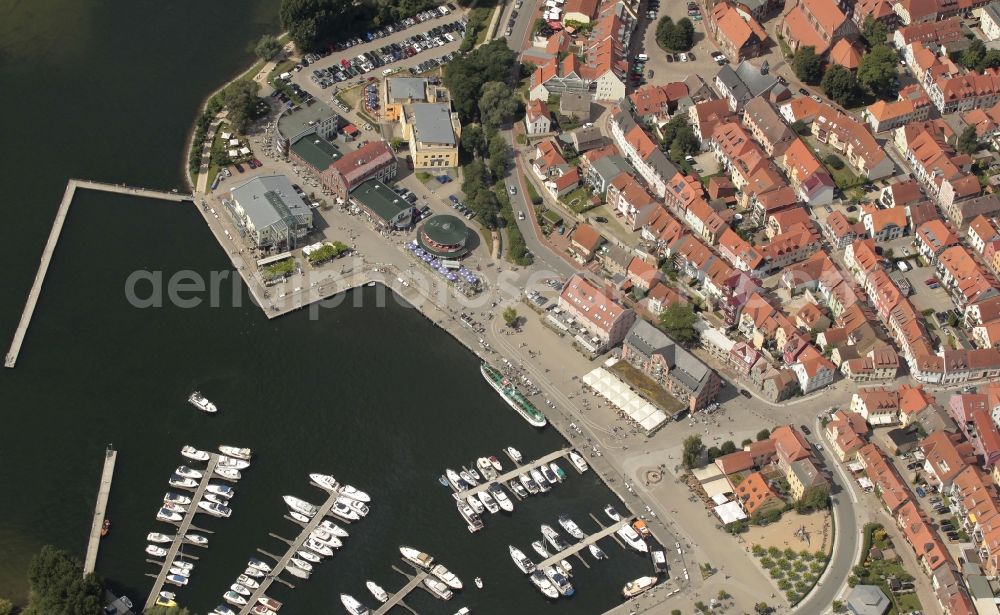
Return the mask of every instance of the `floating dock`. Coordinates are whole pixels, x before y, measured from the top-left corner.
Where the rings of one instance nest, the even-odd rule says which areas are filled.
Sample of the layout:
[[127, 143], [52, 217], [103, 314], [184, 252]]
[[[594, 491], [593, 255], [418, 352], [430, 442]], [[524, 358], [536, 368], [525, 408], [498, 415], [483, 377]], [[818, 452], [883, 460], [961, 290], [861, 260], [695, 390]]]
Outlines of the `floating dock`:
[[403, 601], [407, 595], [422, 584], [423, 580], [430, 576], [429, 572], [421, 570], [416, 570], [416, 575], [411, 577], [411, 575], [393, 565], [393, 569], [408, 579], [409, 579], [406, 585], [396, 592], [391, 594], [387, 602], [383, 604], [372, 613], [375, 615], [385, 615], [396, 606], [400, 606], [414, 613], [417, 613]]
[[486, 490], [491, 483], [495, 482], [500, 484], [506, 491], [506, 482], [519, 476], [519, 475], [540, 467], [558, 459], [567, 456], [572, 447], [567, 447], [553, 452], [533, 461], [517, 467], [510, 471], [502, 474], [492, 480], [483, 482], [467, 490], [454, 492], [456, 499], [460, 497], [463, 498], [470, 496], [474, 496], [480, 492]]
[[536, 564], [536, 568], [541, 569], [557, 563], [561, 560], [571, 556], [586, 548], [604, 538], [614, 534], [624, 523], [631, 523], [633, 516], [621, 522], [617, 522], [613, 525], [602, 529], [601, 531], [588, 535], [584, 539], [564, 550]]
[[105, 518], [105, 514], [112, 483], [112, 479], [118, 453], [109, 444], [105, 452], [105, 457], [101, 480], [99, 486], [92, 525], [90, 532], [83, 570], [84, 576], [95, 571], [96, 563], [101, 535]]
[[70, 179], [68, 182], [40, 260], [38, 269], [10, 347], [5, 357], [4, 367], [13, 368], [16, 362], [42, 289], [43, 283], [53, 254], [55, 250], [66, 218], [77, 188], [152, 198], [177, 202], [194, 200], [191, 195], [178, 193], [157, 191], [123, 185], [109, 184], [84, 180]]
[[180, 547], [185, 544], [184, 537], [190, 528], [194, 518], [200, 509], [198, 505], [204, 495], [219, 460], [219, 454], [211, 453], [205, 469], [201, 481], [191, 497], [192, 502], [182, 520], [177, 526], [178, 530], [170, 546], [145, 604], [144, 611], [153, 607], [164, 584], [173, 562], [176, 558]]

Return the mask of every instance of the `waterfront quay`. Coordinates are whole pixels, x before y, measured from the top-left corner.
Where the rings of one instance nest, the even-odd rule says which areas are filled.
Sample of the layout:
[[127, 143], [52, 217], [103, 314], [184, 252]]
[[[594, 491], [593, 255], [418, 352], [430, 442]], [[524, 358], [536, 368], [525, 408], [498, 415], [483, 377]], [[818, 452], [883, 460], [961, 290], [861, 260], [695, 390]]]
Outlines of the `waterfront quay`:
[[109, 445], [105, 451], [105, 457], [95, 507], [84, 563], [83, 572], [84, 576], [95, 571], [99, 545], [104, 525], [106, 509], [110, 493], [117, 456], [117, 451]]
[[506, 483], [524, 473], [540, 467], [558, 459], [564, 458], [569, 462], [567, 456], [571, 449], [568, 447], [552, 452], [538, 459], [520, 466], [516, 467], [512, 470], [499, 475], [495, 479], [489, 480], [485, 480], [479, 484], [463, 491], [457, 491], [453, 494], [456, 500], [470, 496], [475, 496], [479, 493], [488, 489], [491, 483], [496, 483], [500, 484], [502, 488], [506, 489]]
[[400, 606], [408, 610], [416, 615], [416, 611], [406, 604], [403, 600], [411, 592], [418, 587], [422, 587], [423, 580], [429, 577], [430, 573], [420, 570], [415, 570], [415, 575], [412, 576], [395, 566], [392, 568], [408, 579], [408, 582], [398, 591], [390, 595], [387, 601], [374, 611], [374, 615], [385, 615], [395, 607]]

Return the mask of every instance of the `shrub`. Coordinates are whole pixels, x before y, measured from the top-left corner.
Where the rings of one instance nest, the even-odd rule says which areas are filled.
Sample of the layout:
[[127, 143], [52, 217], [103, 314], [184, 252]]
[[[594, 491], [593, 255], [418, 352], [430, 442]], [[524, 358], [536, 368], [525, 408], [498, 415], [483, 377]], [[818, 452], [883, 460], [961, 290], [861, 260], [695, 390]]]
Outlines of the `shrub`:
[[824, 158], [824, 162], [833, 169], [838, 170], [843, 169], [845, 165], [843, 161], [839, 157], [834, 154], [829, 154]]

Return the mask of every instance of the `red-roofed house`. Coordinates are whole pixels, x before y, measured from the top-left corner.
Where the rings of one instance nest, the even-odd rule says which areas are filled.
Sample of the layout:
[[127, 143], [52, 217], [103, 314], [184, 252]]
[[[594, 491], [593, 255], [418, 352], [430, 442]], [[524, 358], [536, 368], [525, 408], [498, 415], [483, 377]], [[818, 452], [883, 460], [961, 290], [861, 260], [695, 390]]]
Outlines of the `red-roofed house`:
[[595, 255], [597, 250], [603, 242], [605, 240], [598, 231], [588, 224], [582, 223], [575, 228], [570, 236], [571, 245], [580, 256], [583, 262], [589, 261]]
[[807, 394], [829, 385], [833, 382], [837, 367], [810, 344], [798, 357], [797, 362], [789, 366], [798, 379], [802, 393]]
[[616, 345], [622, 341], [635, 321], [635, 312], [619, 304], [613, 296], [580, 274], [575, 274], [564, 285], [558, 301], [558, 306], [577, 320], [596, 341], [594, 345], [599, 351]]
[[759, 511], [762, 515], [770, 510], [779, 510], [785, 505], [779, 496], [770, 486], [766, 478], [759, 471], [750, 475], [737, 485], [735, 491], [737, 499], [746, 514], [752, 516]]
[[731, 61], [736, 63], [759, 56], [767, 47], [770, 40], [762, 26], [752, 17], [746, 19], [726, 2], [721, 2], [712, 8], [707, 23], [709, 31], [718, 43], [720, 48], [728, 57]]
[[551, 114], [545, 102], [541, 100], [530, 100], [525, 106], [525, 116], [524, 121], [527, 135], [541, 135], [550, 132], [552, 124]]
[[859, 31], [856, 25], [845, 16], [835, 3], [819, 0], [797, 0], [785, 13], [779, 30], [794, 52], [805, 46], [813, 46], [817, 54], [824, 55], [837, 40], [844, 37], [851, 38], [857, 37]]
[[319, 172], [321, 183], [333, 192], [335, 197], [346, 199], [350, 191], [366, 181], [373, 179], [385, 182], [396, 176], [398, 163], [389, 145], [384, 141], [373, 141], [357, 149], [349, 152], [334, 162], [326, 169]]
[[942, 491], [950, 489], [952, 482], [957, 475], [968, 466], [976, 464], [976, 457], [973, 445], [968, 442], [962, 434], [943, 431], [938, 431], [931, 434], [918, 444], [925, 457], [923, 468], [927, 474], [928, 483]]

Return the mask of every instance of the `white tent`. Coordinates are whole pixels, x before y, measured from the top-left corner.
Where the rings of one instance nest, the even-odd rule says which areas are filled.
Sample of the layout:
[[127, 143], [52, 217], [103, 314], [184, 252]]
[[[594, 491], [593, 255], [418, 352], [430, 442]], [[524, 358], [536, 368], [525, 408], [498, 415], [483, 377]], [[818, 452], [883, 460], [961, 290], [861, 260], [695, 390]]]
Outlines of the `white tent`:
[[717, 514], [724, 525], [747, 518], [746, 514], [740, 507], [739, 503], [735, 501], [732, 501], [725, 504], [715, 507], [714, 511]]
[[240, 142], [239, 139], [237, 139], [233, 138], [228, 141], [228, 145], [234, 147], [239, 146]]
[[244, 155], [248, 155], [252, 152], [249, 148], [244, 146], [239, 149], [240, 154]]
[[667, 418], [665, 413], [633, 392], [628, 385], [611, 373], [603, 368], [597, 368], [584, 375], [583, 382], [592, 388], [614, 405], [621, 409], [634, 421], [642, 426], [647, 432], [651, 432], [666, 422]]
[[221, 138], [226, 141], [228, 141], [231, 137], [231, 133], [227, 132], [223, 132], [221, 135]]
[[235, 158], [239, 157], [239, 152], [235, 149], [231, 149], [227, 151], [230, 158]]

